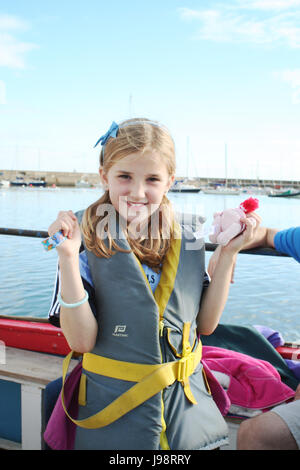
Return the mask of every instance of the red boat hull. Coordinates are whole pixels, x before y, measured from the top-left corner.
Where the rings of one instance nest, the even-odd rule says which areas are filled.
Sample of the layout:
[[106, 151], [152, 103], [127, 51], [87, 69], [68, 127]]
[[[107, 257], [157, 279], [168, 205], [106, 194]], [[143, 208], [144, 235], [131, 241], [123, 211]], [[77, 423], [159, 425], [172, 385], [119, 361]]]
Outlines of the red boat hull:
[[39, 323], [39, 322], [4, 319], [0, 319], [0, 339], [7, 347], [11, 347], [54, 354], [61, 355], [65, 355], [69, 353], [70, 349], [61, 329], [47, 323]]
[[284, 346], [286, 345], [282, 346], [277, 348], [276, 349], [281, 356], [286, 359], [296, 360], [300, 360], [300, 347]]

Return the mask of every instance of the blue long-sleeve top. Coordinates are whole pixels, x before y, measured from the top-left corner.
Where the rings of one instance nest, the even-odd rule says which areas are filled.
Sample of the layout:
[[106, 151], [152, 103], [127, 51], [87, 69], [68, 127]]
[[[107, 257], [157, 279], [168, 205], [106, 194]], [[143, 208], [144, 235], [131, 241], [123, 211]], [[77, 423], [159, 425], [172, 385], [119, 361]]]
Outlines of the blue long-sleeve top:
[[300, 263], [300, 227], [293, 227], [288, 229], [277, 232], [274, 238], [274, 243], [276, 250], [289, 255], [293, 257], [296, 261]]

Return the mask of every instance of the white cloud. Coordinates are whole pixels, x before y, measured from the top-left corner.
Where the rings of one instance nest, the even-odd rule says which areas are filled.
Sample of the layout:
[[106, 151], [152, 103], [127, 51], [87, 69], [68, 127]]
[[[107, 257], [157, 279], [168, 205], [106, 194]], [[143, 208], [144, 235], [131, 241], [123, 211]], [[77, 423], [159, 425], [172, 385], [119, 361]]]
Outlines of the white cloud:
[[205, 40], [219, 42], [244, 42], [260, 44], [285, 43], [290, 47], [295, 48], [300, 48], [300, 9], [296, 10], [293, 7], [300, 6], [300, 0], [259, 0], [255, 1], [245, 0], [240, 0], [223, 3], [215, 3], [215, 9], [203, 9], [195, 10], [187, 8], [178, 9], [183, 20], [194, 20], [198, 22], [200, 27], [194, 38]]
[[27, 23], [19, 18], [11, 15], [0, 14], [0, 30], [23, 30], [28, 29], [28, 23]]
[[238, 0], [237, 5], [238, 7], [247, 9], [268, 10], [281, 10], [288, 9], [300, 6], [300, 0]]
[[28, 29], [28, 24], [15, 16], [7, 15], [0, 15], [0, 67], [19, 68], [25, 68], [25, 54], [38, 47], [35, 44], [21, 41], [16, 37], [16, 34]]
[[5, 82], [2, 80], [0, 80], [0, 105], [2, 104], [6, 104], [6, 89]]
[[282, 80], [284, 82], [288, 84], [293, 90], [292, 99], [292, 103], [295, 104], [300, 104], [300, 69], [294, 69], [292, 70], [289, 69], [278, 72], [275, 72], [275, 76]]

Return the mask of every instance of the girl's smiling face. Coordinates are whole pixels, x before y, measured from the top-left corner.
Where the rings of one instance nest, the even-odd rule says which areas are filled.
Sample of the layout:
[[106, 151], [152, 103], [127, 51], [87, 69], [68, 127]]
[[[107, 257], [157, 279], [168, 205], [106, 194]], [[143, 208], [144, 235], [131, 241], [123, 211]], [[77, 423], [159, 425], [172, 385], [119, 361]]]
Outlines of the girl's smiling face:
[[131, 154], [117, 161], [105, 174], [102, 167], [100, 170], [100, 176], [102, 181], [108, 190], [110, 198], [112, 204], [119, 214], [129, 222], [133, 221], [137, 216], [141, 219], [148, 217], [158, 208], [161, 203], [164, 196], [174, 181], [174, 176], [169, 175], [166, 164], [162, 160], [162, 158], [157, 151], [147, 151], [143, 154], [139, 152]]

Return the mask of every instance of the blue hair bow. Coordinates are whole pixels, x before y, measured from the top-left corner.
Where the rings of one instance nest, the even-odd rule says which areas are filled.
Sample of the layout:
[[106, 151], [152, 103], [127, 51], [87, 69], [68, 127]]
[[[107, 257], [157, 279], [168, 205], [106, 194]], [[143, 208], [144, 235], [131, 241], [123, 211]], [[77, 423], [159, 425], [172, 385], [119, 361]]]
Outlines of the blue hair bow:
[[116, 138], [119, 127], [117, 123], [113, 121], [108, 131], [104, 135], [99, 138], [97, 142], [94, 146], [94, 149], [101, 141], [101, 145], [104, 146], [109, 138], [112, 137], [112, 138]]

